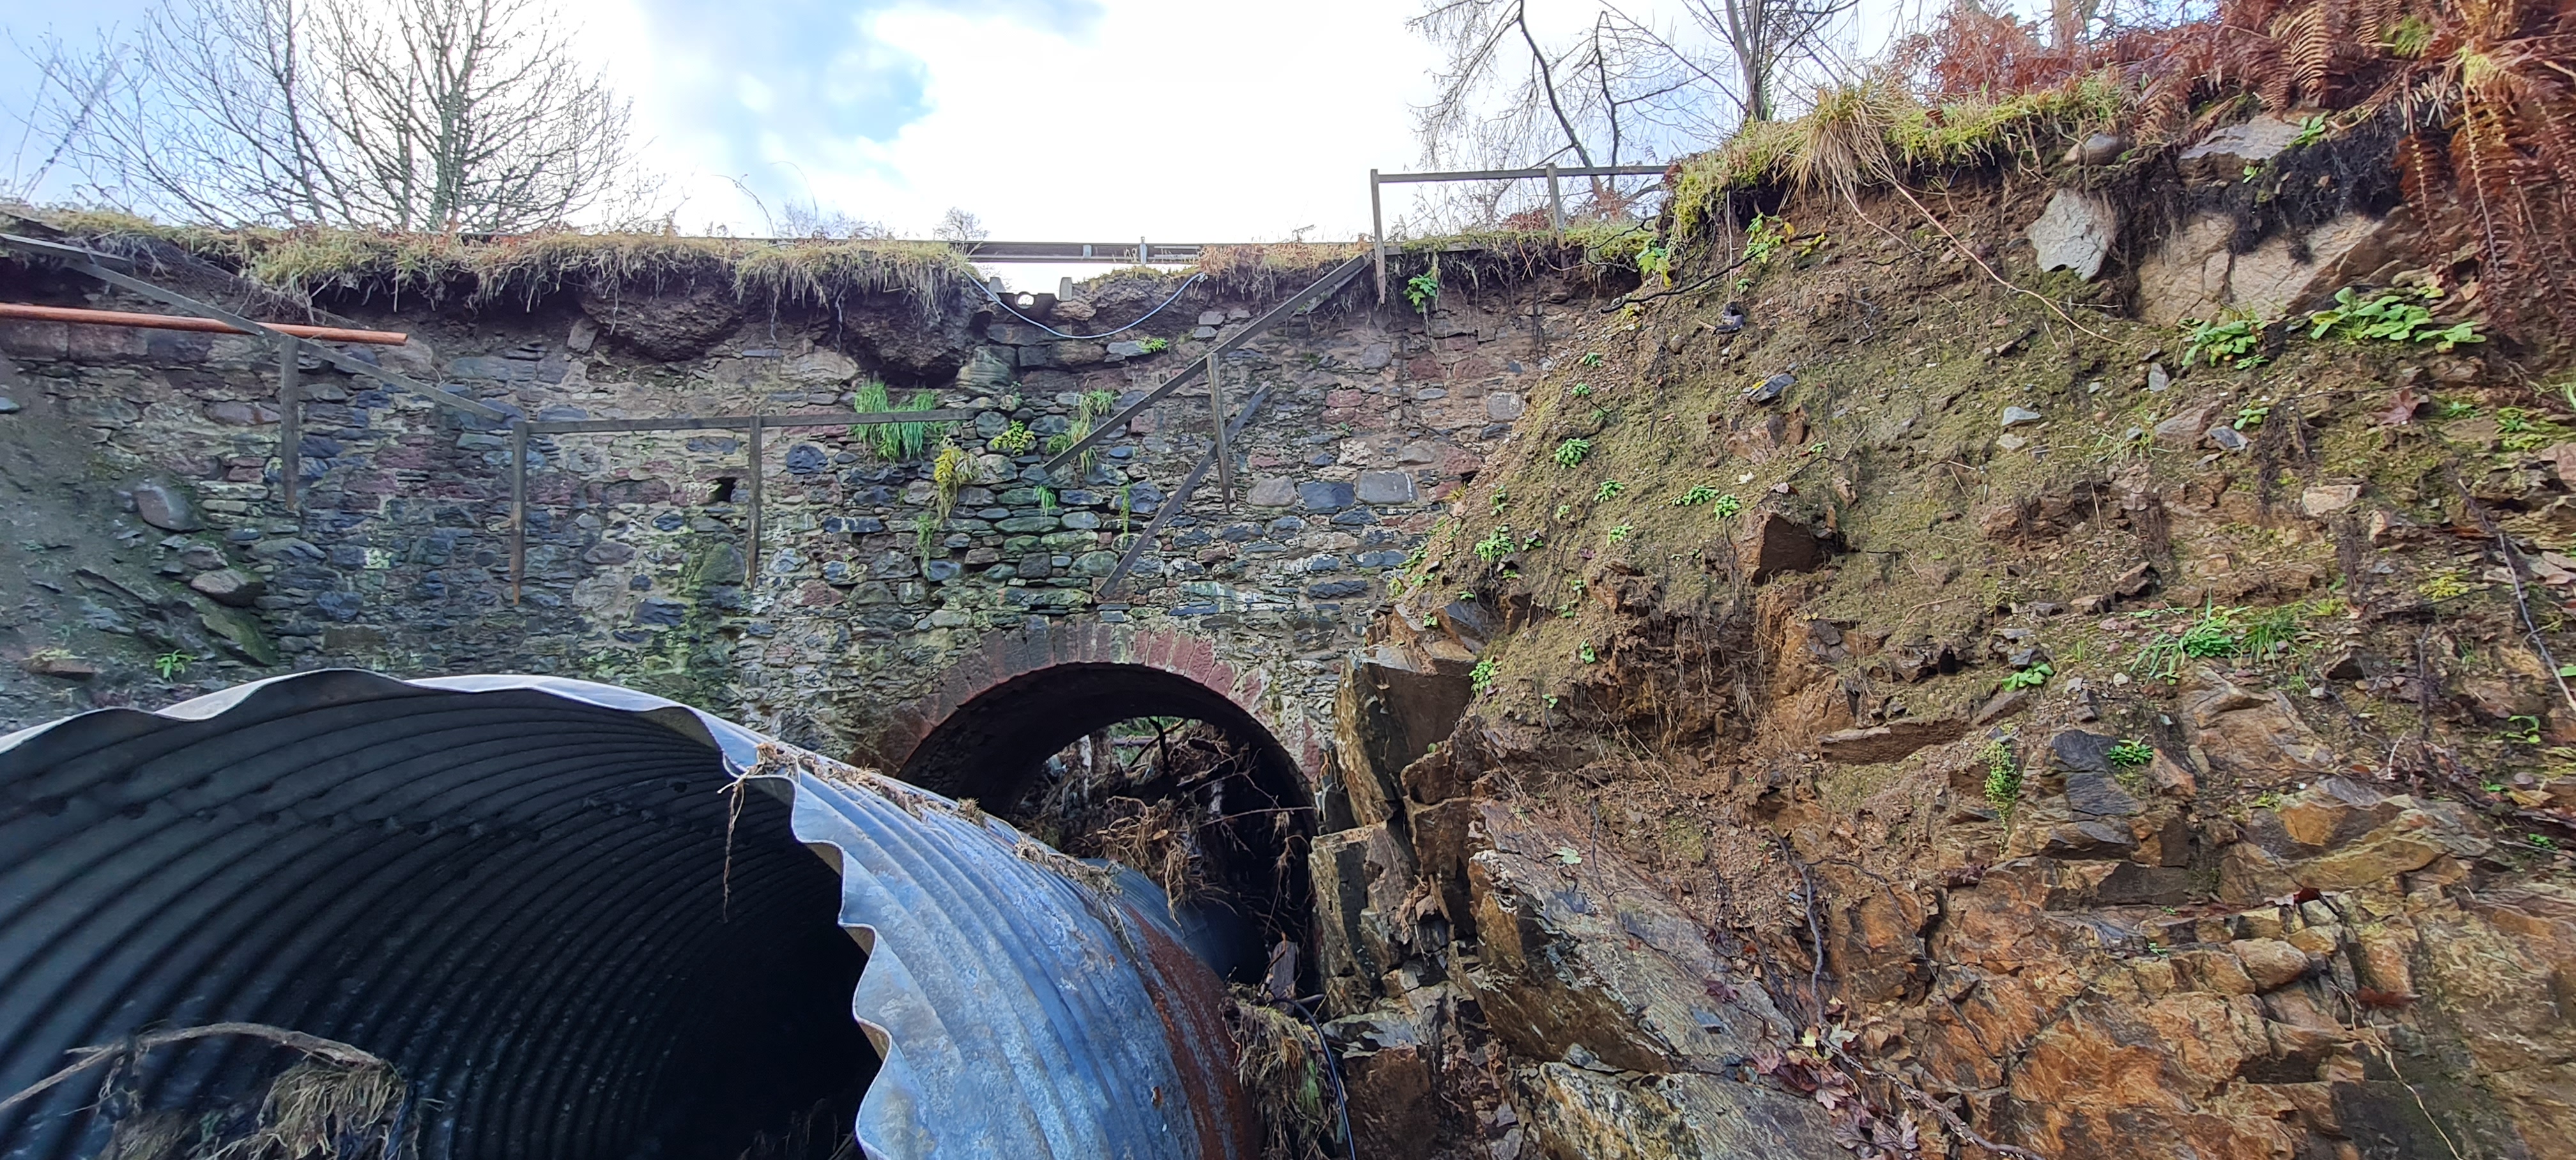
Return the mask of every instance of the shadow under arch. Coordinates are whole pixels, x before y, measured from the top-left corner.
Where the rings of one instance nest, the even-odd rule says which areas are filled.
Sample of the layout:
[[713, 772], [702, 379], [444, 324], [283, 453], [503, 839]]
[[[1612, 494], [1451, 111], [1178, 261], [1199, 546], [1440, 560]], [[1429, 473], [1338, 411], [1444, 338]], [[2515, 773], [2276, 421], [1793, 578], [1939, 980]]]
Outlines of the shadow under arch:
[[957, 798], [971, 798], [1004, 817], [1041, 781], [1049, 758], [1080, 739], [1119, 722], [1144, 717], [1184, 717], [1212, 725], [1255, 761], [1249, 784], [1223, 798], [1227, 815], [1290, 819], [1285, 825], [1243, 826], [1244, 847], [1229, 858], [1219, 883], [1233, 899], [1232, 917], [1202, 913], [1226, 947], [1215, 966], [1240, 982], [1257, 977], [1270, 941], [1283, 936], [1312, 948], [1310, 886], [1304, 858], [1315, 829], [1312, 797], [1295, 758], [1271, 729], [1227, 694], [1182, 673], [1144, 663], [1077, 660], [1053, 664], [1012, 675], [957, 704], [923, 736], [898, 767], [900, 779]]

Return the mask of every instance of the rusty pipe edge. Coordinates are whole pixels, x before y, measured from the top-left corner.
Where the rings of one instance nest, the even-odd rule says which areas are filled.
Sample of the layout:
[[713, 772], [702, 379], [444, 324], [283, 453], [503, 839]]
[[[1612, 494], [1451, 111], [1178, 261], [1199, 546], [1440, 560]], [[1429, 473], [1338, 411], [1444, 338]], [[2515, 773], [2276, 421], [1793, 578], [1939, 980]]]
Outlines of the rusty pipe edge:
[[[181, 315], [168, 315], [0, 302], [0, 319], [57, 322], [227, 334], [252, 334], [222, 320]], [[271, 330], [311, 340], [394, 346], [407, 345], [408, 333], [282, 323], [263, 323]]]
[[[864, 1035], [878, 1062], [850, 1125], [868, 1156], [1205, 1157], [1252, 1155], [1258, 1140], [1237, 1077], [1222, 988], [1141, 874], [1067, 859], [967, 805], [764, 737], [697, 709], [617, 686], [529, 675], [408, 680], [329, 669], [248, 684], [153, 712], [102, 709], [0, 737], [0, 1096], [60, 1067], [69, 1049], [163, 1028], [234, 1020], [283, 1026], [351, 1043], [390, 1060], [424, 1100], [423, 1158], [639, 1156], [689, 1131], [747, 1130], [746, 1091], [789, 1113], [850, 1079], [781, 1065], [841, 1056], [763, 1041], [745, 1028], [800, 1025], [779, 996], [824, 988], [817, 1009], [854, 1017], [814, 1035]], [[158, 1052], [136, 1079], [142, 1108], [240, 1107], [279, 1066], [273, 1050], [212, 1044]], [[113, 1130], [91, 1084], [70, 1083], [0, 1114], [0, 1158], [98, 1155]], [[832, 971], [836, 945], [857, 976]]]

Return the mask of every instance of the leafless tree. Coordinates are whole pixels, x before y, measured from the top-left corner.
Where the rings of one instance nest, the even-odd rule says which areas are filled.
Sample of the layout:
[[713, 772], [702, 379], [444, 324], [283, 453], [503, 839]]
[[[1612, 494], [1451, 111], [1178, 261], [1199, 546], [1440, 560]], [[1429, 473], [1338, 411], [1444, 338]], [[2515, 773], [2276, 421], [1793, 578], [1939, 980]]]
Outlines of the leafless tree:
[[572, 57], [563, 21], [548, 0], [199, 0], [194, 6], [156, 8], [133, 41], [53, 60], [47, 72], [58, 93], [102, 93], [79, 117], [65, 100], [38, 107], [36, 124], [62, 134], [89, 197], [151, 215], [214, 224], [318, 224], [415, 230], [514, 232], [566, 223], [585, 213], [632, 213], [650, 188], [634, 158], [629, 105]]
[[1779, 111], [1780, 88], [1801, 70], [1814, 70], [1832, 58], [1831, 38], [1857, 6], [1857, 0], [1684, 0], [1694, 21], [1723, 35], [1739, 74], [1738, 98], [1746, 121], [1771, 120]]
[[933, 230], [933, 238], [953, 242], [972, 242], [985, 240], [990, 236], [977, 215], [958, 207], [951, 207]]
[[[1416, 127], [1427, 164], [1518, 168], [1563, 160], [1581, 166], [1625, 164], [1705, 147], [1741, 121], [1769, 119], [1781, 111], [1780, 93], [1802, 79], [1821, 79], [1836, 66], [1833, 41], [1858, 0], [1678, 0], [1649, 10], [1650, 0], [1430, 0], [1409, 26], [1443, 52], [1434, 101], [1419, 110]], [[1488, 183], [1464, 189], [1458, 216], [1491, 220], [1514, 193], [1514, 187]], [[1592, 182], [1597, 203], [1618, 204], [1616, 182]]]

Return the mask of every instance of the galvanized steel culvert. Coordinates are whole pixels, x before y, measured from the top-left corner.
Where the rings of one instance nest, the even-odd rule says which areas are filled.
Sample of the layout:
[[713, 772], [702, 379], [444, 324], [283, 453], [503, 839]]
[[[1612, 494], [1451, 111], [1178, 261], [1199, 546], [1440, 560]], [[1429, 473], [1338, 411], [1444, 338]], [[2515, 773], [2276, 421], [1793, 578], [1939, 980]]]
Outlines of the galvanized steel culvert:
[[[822, 1156], [854, 1139], [870, 1156], [1214, 1157], [1253, 1151], [1219, 984], [1142, 878], [1075, 863], [948, 799], [775, 742], [687, 707], [615, 686], [519, 675], [402, 681], [359, 671], [321, 671], [259, 682], [155, 712], [96, 711], [0, 739], [0, 1098], [36, 1083], [91, 1047], [151, 1031], [239, 1021], [342, 1041], [391, 1063], [403, 1082], [397, 1152], [432, 1157]], [[254, 1107], [298, 1055], [259, 1038], [220, 1036], [154, 1048], [107, 1087], [85, 1074], [0, 1112], [0, 1158], [90, 1157], [146, 1115], [208, 1131]]]

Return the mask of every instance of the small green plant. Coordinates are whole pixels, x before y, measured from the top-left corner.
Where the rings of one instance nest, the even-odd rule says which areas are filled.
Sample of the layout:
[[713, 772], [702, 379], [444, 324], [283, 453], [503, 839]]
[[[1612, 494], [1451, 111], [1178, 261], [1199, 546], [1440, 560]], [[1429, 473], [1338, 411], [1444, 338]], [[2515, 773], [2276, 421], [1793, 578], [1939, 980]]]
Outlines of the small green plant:
[[2349, 286], [2337, 292], [2335, 305], [2309, 315], [2309, 338], [2321, 338], [2331, 333], [2348, 341], [2432, 342], [2438, 351], [2447, 352], [2462, 344], [2484, 343], [2485, 337], [2476, 333], [2474, 323], [2466, 321], [2447, 324], [2436, 321], [2424, 303], [2438, 300], [2443, 293], [2437, 285], [2427, 285], [2411, 290], [2391, 290], [2363, 302]]
[[1692, 506], [1716, 501], [1719, 493], [1712, 487], [1705, 485], [1695, 485], [1670, 502], [1671, 506]]
[[1722, 518], [1731, 517], [1739, 513], [1744, 506], [1742, 501], [1734, 495], [1728, 494], [1717, 497], [1714, 507], [1715, 514]]
[[1554, 510], [1553, 517], [1554, 521], [1563, 522], [1570, 518], [1573, 509], [1569, 503], [1559, 503]]
[[1508, 508], [1510, 501], [1507, 489], [1497, 487], [1491, 494], [1489, 498], [1489, 508], [1492, 514], [1500, 515]]
[[2277, 791], [2266, 791], [2256, 796], [2252, 804], [2256, 809], [2276, 810], [2283, 801], [2283, 795]]
[[1426, 311], [1428, 303], [1437, 297], [1441, 289], [1440, 282], [1436, 272], [1428, 272], [1407, 278], [1404, 294], [1410, 304], [1418, 311]]
[[2258, 163], [2248, 163], [2242, 167], [2240, 179], [2242, 182], [2249, 183], [2255, 180], [2262, 172], [2263, 166]]
[[1470, 671], [1471, 690], [1480, 695], [1490, 688], [1496, 679], [1496, 665], [1493, 659], [1489, 657], [1480, 660]]
[[2431, 602], [2440, 602], [2457, 598], [2478, 590], [2476, 586], [2467, 580], [2462, 569], [2454, 567], [2437, 570], [2417, 587], [2418, 593]]
[[1139, 340], [1138, 344], [1144, 353], [1149, 355], [1159, 353], [1169, 348], [1170, 344], [1167, 339], [1155, 336], [1149, 336]]
[[2507, 727], [2504, 734], [2506, 740], [2532, 746], [2541, 745], [2540, 718], [2532, 715], [2515, 715], [2507, 717]]
[[2328, 118], [2323, 114], [2315, 114], [2302, 119], [2298, 132], [2289, 143], [2290, 148], [2304, 148], [2315, 144], [2324, 139], [2329, 128]]
[[988, 448], [1001, 453], [1011, 455], [1024, 454], [1036, 445], [1037, 437], [1024, 422], [1013, 420], [1005, 430], [988, 441]]
[[1595, 391], [1590, 385], [1583, 383], [1577, 383], [1571, 388], [1569, 393], [1578, 398], [1590, 398]]
[[1598, 352], [1587, 352], [1578, 359], [1579, 364], [1586, 368], [1596, 368], [1602, 366], [1605, 358]]
[[1758, 212], [1756, 216], [1747, 228], [1744, 264], [1748, 266], [1758, 266], [1766, 263], [1781, 246], [1787, 242], [1794, 233], [1794, 228], [1782, 218]]
[[155, 670], [163, 681], [170, 681], [183, 674], [198, 659], [186, 651], [174, 650], [156, 656], [153, 663]]
[[2270, 323], [2249, 317], [2220, 321], [2184, 320], [2181, 325], [2186, 333], [2186, 348], [2183, 361], [2188, 363], [2198, 358], [2213, 366], [2224, 362], [2241, 367], [2259, 366], [2263, 359], [2254, 353], [2259, 348]]
[[2272, 404], [2267, 400], [2240, 407], [2233, 425], [2234, 429], [2240, 432], [2260, 427], [2272, 409]]
[[[851, 437], [864, 441], [881, 461], [892, 462], [917, 459], [939, 438], [945, 437], [953, 425], [946, 422], [893, 422], [851, 428]], [[935, 391], [918, 391], [899, 402], [892, 401], [884, 383], [871, 380], [859, 384], [853, 391], [853, 409], [860, 413], [893, 413], [935, 410], [939, 400]]]
[[1564, 439], [1554, 451], [1552, 457], [1558, 465], [1569, 468], [1577, 466], [1582, 463], [1592, 450], [1592, 446], [1589, 440], [1577, 437]]
[[929, 510], [925, 510], [915, 516], [914, 532], [916, 555], [921, 566], [925, 571], [932, 558], [932, 554], [938, 532], [945, 522], [943, 517]]
[[1669, 252], [1661, 243], [1650, 241], [1638, 251], [1635, 261], [1641, 277], [1654, 277], [1670, 285], [1671, 260]]
[[1543, 533], [1537, 530], [1532, 530], [1521, 535], [1520, 546], [1521, 550], [1526, 551], [1533, 550], [1543, 545], [1545, 541]]
[[2474, 403], [2460, 399], [2446, 399], [2441, 401], [2437, 411], [2437, 418], [2448, 420], [2474, 418], [2479, 410]]
[[2558, 843], [2556, 839], [2548, 835], [2537, 833], [2527, 833], [2524, 838], [2528, 844], [2543, 850], [2554, 851], [2558, 849]]
[[1608, 542], [1614, 543], [1623, 542], [1633, 534], [1634, 528], [1629, 524], [1623, 523], [1610, 528], [1607, 533]]
[[1597, 663], [1598, 657], [1593, 645], [1587, 641], [1580, 644], [1577, 650], [1577, 657], [1581, 663], [1588, 665]]
[[2024, 781], [2023, 773], [2008, 739], [1998, 738], [1988, 743], [1979, 754], [1986, 771], [1983, 788], [1985, 798], [2000, 815], [2009, 821], [2021, 797]]
[[2143, 767], [2152, 763], [2154, 756], [2153, 748], [2135, 739], [2123, 739], [2114, 743], [2107, 752], [2107, 759], [2114, 767], [2129, 768]]
[[2054, 672], [2053, 667], [2044, 661], [2008, 675], [2002, 680], [2002, 689], [2009, 691], [2043, 687]]
[[1605, 502], [1614, 499], [1624, 492], [1626, 486], [1618, 480], [1604, 480], [1596, 489], [1594, 498], [1596, 502]]
[[1491, 533], [1473, 546], [1474, 553], [1488, 564], [1494, 564], [1516, 549], [1509, 526], [1499, 526]]

